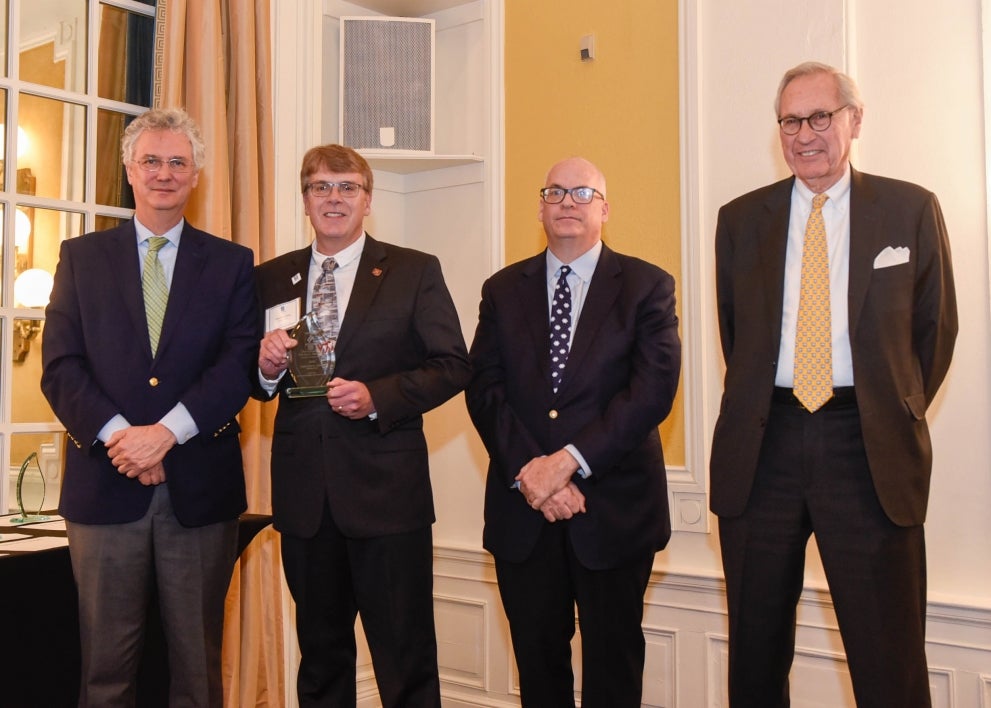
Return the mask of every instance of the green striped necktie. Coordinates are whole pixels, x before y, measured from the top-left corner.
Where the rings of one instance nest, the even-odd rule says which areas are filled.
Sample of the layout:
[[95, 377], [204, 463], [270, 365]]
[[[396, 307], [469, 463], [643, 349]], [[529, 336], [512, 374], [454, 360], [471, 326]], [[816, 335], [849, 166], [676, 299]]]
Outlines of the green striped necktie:
[[148, 251], [145, 257], [142, 276], [143, 293], [152, 354], [156, 354], [168, 298], [168, 287], [163, 267], [159, 258], [159, 252], [168, 242], [167, 238], [159, 236], [153, 236], [148, 239]]

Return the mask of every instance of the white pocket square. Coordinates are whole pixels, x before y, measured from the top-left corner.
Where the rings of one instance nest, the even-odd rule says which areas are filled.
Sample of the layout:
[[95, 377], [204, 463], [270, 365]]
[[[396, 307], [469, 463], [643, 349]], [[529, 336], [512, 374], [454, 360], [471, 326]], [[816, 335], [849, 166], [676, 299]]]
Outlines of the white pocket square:
[[893, 266], [908, 263], [910, 259], [910, 251], [908, 247], [899, 247], [895, 248], [888, 246], [876, 255], [873, 265], [874, 269], [879, 269]]

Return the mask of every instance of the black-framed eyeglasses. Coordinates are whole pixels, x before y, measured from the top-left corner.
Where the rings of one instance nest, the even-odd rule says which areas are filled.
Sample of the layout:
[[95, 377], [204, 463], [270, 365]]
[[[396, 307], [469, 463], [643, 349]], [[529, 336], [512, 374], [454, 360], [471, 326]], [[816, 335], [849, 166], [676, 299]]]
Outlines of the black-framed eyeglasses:
[[336, 185], [341, 196], [345, 198], [355, 198], [364, 187], [360, 184], [348, 181], [336, 182], [317, 181], [307, 184], [304, 191], [315, 197], [324, 197], [330, 195]]
[[192, 163], [183, 158], [176, 157], [165, 159], [153, 156], [147, 156], [136, 161], [139, 167], [144, 170], [151, 173], [158, 173], [161, 169], [163, 165], [167, 165], [170, 171], [174, 173], [180, 174], [189, 172], [193, 167]]
[[804, 117], [792, 116], [788, 116], [781, 118], [777, 121], [782, 132], [786, 135], [794, 135], [800, 132], [802, 123], [807, 121], [811, 129], [817, 132], [822, 132], [826, 130], [830, 127], [833, 115], [851, 106], [847, 104], [836, 109], [830, 112], [820, 111]]
[[589, 204], [597, 197], [605, 199], [604, 195], [596, 189], [586, 186], [579, 186], [568, 189], [560, 187], [545, 187], [540, 190], [540, 197], [545, 203], [552, 204], [557, 204], [562, 202], [569, 193], [576, 204]]

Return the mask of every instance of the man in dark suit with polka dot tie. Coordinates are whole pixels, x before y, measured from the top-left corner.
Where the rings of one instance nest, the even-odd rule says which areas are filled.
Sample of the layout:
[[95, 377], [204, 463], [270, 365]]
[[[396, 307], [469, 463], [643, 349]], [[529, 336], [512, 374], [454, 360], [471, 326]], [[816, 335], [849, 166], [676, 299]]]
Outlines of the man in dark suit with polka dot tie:
[[582, 639], [582, 706], [640, 706], [645, 645], [641, 625], [644, 596], [656, 551], [665, 547], [670, 535], [665, 469], [658, 427], [670, 411], [678, 383], [681, 356], [672, 276], [650, 263], [614, 252], [600, 240], [609, 212], [604, 175], [589, 161], [574, 157], [556, 164], [547, 175], [539, 207], [548, 245], [545, 252], [500, 270], [483, 285], [478, 327], [469, 354], [474, 374], [466, 395], [469, 412], [490, 455], [485, 504], [484, 546], [494, 555], [500, 592], [512, 633], [523, 706], [575, 706], [570, 644], [577, 605]]

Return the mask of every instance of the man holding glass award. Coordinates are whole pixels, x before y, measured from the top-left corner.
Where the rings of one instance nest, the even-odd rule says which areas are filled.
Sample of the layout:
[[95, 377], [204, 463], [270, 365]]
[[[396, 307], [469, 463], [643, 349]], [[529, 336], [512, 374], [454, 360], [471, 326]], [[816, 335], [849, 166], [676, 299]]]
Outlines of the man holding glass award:
[[436, 256], [376, 241], [364, 231], [363, 220], [370, 212], [373, 178], [369, 164], [354, 150], [334, 144], [309, 149], [300, 168], [303, 204], [317, 237], [309, 247], [280, 256], [255, 268], [265, 334], [260, 346], [257, 397], [263, 400], [279, 397], [272, 447], [272, 489], [274, 525], [282, 534], [283, 567], [297, 607], [297, 632], [302, 655], [297, 684], [300, 706], [352, 706], [356, 703], [354, 623], [360, 611], [383, 706], [440, 706], [432, 596], [432, 533], [434, 514], [422, 415], [464, 389], [471, 374], [458, 317]]

